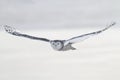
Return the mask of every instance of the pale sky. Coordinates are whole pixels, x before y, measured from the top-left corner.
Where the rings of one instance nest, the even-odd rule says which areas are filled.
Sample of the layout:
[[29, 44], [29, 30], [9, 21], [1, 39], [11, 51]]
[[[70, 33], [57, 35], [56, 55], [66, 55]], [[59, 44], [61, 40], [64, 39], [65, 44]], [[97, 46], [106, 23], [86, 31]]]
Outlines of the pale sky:
[[89, 27], [96, 27], [107, 24], [112, 21], [119, 21], [120, 19], [120, 0], [0, 0], [0, 25], [2, 25], [6, 24], [11, 26], [18, 27], [26, 29], [40, 29], [45, 28], [43, 29], [48, 29], [53, 28], [51, 29], [58, 28], [56, 29], [65, 28], [70, 28]]

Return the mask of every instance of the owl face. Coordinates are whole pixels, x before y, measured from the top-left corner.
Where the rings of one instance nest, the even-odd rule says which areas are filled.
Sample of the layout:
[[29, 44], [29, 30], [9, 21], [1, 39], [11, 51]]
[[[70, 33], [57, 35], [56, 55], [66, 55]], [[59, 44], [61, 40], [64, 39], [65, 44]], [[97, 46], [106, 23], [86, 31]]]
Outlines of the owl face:
[[57, 50], [61, 50], [63, 47], [63, 42], [58, 40], [54, 40], [50, 42], [53, 49]]

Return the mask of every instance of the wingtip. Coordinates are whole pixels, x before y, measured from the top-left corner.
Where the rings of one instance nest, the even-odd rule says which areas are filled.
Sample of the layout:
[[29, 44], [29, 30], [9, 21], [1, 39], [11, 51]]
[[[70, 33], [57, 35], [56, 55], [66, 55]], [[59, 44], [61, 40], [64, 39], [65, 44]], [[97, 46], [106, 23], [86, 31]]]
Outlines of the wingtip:
[[112, 22], [108, 27], [108, 28], [113, 26], [116, 25], [116, 22]]
[[7, 25], [3, 25], [4, 28], [9, 26]]
[[12, 27], [7, 25], [3, 25], [4, 28], [6, 32], [11, 33], [12, 33], [16, 31], [15, 28]]
[[7, 32], [8, 25], [3, 25], [3, 29], [4, 28], [7, 33], [8, 31]]
[[112, 22], [111, 26], [112, 25], [115, 25], [116, 23], [117, 22]]
[[7, 30], [9, 28], [7, 27], [11, 27], [7, 25], [3, 25], [4, 29]]

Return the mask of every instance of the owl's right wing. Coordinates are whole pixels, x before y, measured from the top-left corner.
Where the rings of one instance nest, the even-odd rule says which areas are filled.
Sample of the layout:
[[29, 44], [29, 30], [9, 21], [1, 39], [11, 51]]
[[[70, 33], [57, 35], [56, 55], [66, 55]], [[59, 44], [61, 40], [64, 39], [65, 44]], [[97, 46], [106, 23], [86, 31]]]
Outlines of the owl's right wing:
[[65, 45], [70, 44], [71, 44], [82, 41], [89, 38], [90, 37], [101, 33], [105, 31], [116, 24], [114, 21], [113, 23], [108, 26], [107, 27], [103, 29], [98, 31], [85, 34], [71, 38], [65, 41]]
[[23, 37], [35, 40], [39, 40], [47, 42], [51, 41], [49, 39], [36, 37], [25, 34], [21, 33], [16, 31], [15, 28], [12, 27], [7, 25], [5, 25], [3, 26], [6, 32], [13, 35], [21, 37]]

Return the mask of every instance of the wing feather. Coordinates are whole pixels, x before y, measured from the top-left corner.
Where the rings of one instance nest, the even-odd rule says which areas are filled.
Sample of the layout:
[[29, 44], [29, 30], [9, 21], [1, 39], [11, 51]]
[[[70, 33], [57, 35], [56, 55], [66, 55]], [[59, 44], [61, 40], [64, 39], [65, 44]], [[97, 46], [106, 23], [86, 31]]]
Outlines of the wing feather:
[[41, 40], [47, 42], [51, 41], [49, 39], [36, 37], [25, 34], [23, 34], [19, 32], [16, 31], [15, 28], [5, 25], [4, 27], [5, 31], [9, 33], [10, 34], [17, 36], [23, 37], [35, 40]]
[[70, 43], [72, 44], [78, 42], [82, 41], [89, 38], [90, 37], [98, 34], [105, 31], [116, 24], [114, 21], [113, 23], [108, 26], [107, 27], [103, 29], [98, 31], [85, 34], [75, 37], [69, 39], [65, 41], [65, 43], [66, 45]]

